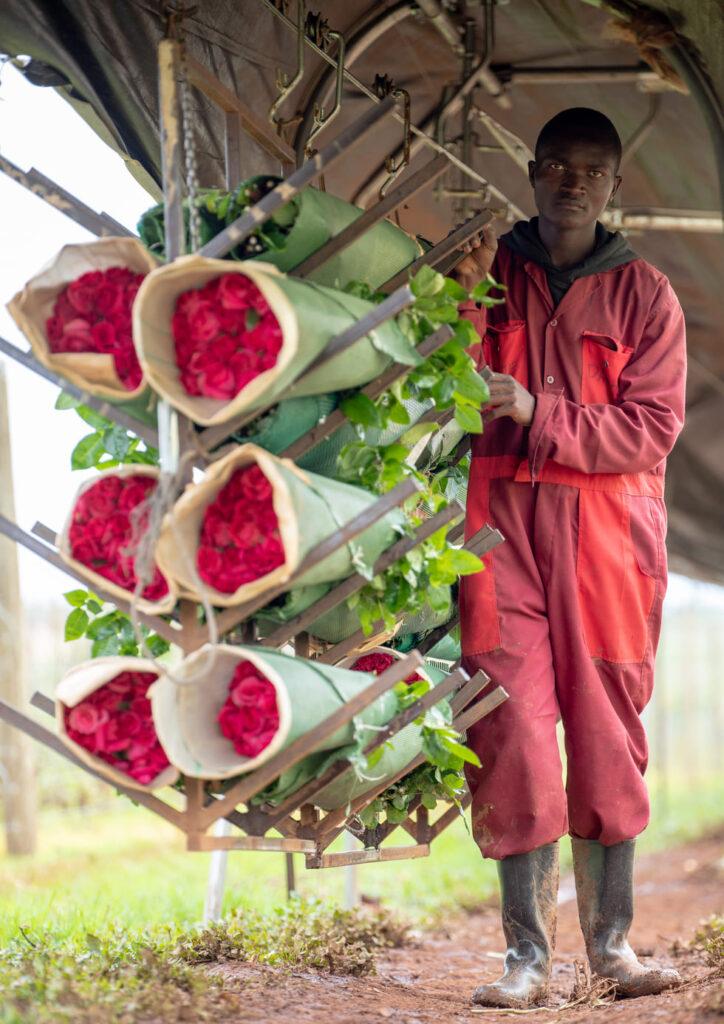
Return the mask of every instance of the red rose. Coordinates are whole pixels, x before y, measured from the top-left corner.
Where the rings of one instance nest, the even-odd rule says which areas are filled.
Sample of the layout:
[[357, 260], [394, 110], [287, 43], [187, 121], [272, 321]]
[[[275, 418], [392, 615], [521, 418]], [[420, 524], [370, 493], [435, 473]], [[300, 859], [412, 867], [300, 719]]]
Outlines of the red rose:
[[214, 362], [200, 377], [200, 387], [203, 393], [208, 397], [219, 399], [229, 399], [235, 395], [235, 379], [233, 369], [221, 362]]
[[218, 288], [217, 292], [220, 305], [226, 310], [247, 310], [250, 306], [250, 300], [255, 289], [251, 281], [241, 274], [229, 273], [221, 276], [218, 280]]
[[108, 721], [108, 713], [98, 709], [88, 702], [83, 701], [68, 711], [67, 722], [68, 726], [79, 733], [86, 735], [92, 735], [104, 724]]
[[[390, 667], [396, 659], [392, 654], [377, 652], [372, 653], [358, 658], [351, 667], [352, 671], [370, 672], [376, 675], [380, 675]], [[418, 674], [414, 674], [404, 680], [408, 685], [422, 679]]]
[[251, 663], [244, 661], [238, 664], [229, 684], [229, 694], [218, 715], [218, 723], [223, 736], [231, 740], [237, 752], [246, 757], [255, 757], [270, 744], [279, 727], [279, 717], [274, 686]]
[[133, 300], [144, 275], [135, 273], [127, 268], [116, 267], [103, 271], [95, 271], [82, 275], [63, 290], [56, 299], [52, 315], [46, 322], [46, 332], [51, 351], [69, 353], [94, 352], [113, 355], [116, 372], [124, 387], [133, 391], [142, 383], [142, 372], [133, 346], [131, 326], [131, 309]]

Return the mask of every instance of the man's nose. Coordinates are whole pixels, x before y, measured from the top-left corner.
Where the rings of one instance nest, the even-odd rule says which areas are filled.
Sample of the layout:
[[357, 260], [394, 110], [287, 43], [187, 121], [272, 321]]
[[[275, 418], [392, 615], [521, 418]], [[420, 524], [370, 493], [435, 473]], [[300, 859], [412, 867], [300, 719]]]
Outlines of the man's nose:
[[578, 171], [574, 169], [568, 168], [564, 176], [562, 183], [562, 190], [567, 191], [574, 191], [577, 193], [586, 192], [586, 179], [584, 171]]

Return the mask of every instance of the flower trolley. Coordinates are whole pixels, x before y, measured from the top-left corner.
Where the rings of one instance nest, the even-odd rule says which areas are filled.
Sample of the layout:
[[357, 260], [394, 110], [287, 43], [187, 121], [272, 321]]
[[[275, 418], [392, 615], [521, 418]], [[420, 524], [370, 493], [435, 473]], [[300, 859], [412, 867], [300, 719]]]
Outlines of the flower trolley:
[[[37, 692], [30, 703], [60, 722], [57, 732], [0, 700], [0, 717], [183, 831], [189, 851], [252, 850], [304, 854], [308, 868], [427, 856], [431, 843], [460, 813], [452, 804], [433, 820], [420, 797], [413, 799], [403, 820], [366, 827], [359, 816], [383, 791], [426, 761], [409, 728], [421, 714], [445, 701], [452, 727], [461, 733], [508, 697], [480, 671], [472, 679], [458, 666], [402, 710], [395, 710], [393, 687], [425, 672], [424, 654], [455, 626], [454, 617], [378, 675], [359, 675], [345, 668], [369, 641], [361, 628], [337, 643], [312, 649], [309, 627], [362, 589], [370, 576], [357, 571], [351, 553], [366, 545], [374, 576], [385, 571], [445, 525], [461, 520], [462, 508], [454, 500], [407, 534], [390, 532], [419, 485], [410, 477], [380, 496], [361, 500], [354, 488], [301, 471], [294, 463], [348, 421], [340, 409], [331, 412], [274, 458], [254, 448], [228, 448], [230, 436], [284, 399], [321, 393], [325, 368], [359, 372], [370, 366], [363, 380], [341, 376], [339, 388], [363, 384], [362, 395], [373, 400], [410, 371], [391, 319], [413, 302], [407, 277], [421, 266], [448, 266], [451, 254], [492, 217], [489, 212], [477, 215], [421, 257], [413, 247], [397, 246], [404, 259], [388, 269], [382, 304], [350, 300], [334, 330], [301, 323], [306, 350], [302, 372], [289, 378], [281, 354], [277, 373], [274, 331], [265, 334], [271, 354], [248, 389], [255, 400], [236, 401], [229, 416], [215, 412], [234, 377], [216, 364], [197, 431], [186, 413], [194, 410], [169, 366], [171, 340], [152, 324], [139, 347], [135, 304], [134, 339], [144, 373], [138, 391], [149, 384], [158, 394], [158, 428], [136, 415], [119, 388], [108, 387], [110, 357], [98, 353], [85, 361], [103, 363], [103, 386], [94, 389], [92, 377], [63, 372], [63, 358], [50, 358], [36, 338], [36, 358], [0, 340], [1, 350], [161, 450], [160, 475], [176, 485], [175, 510], [165, 518], [159, 551], [164, 577], [150, 599], [134, 599], [132, 583], [122, 586], [88, 545], [88, 500], [60, 533], [38, 522], [30, 533], [0, 516], [1, 532], [94, 589], [98, 596], [147, 625], [181, 651], [185, 660], [164, 679], [157, 662], [103, 659], [78, 667], [59, 687], [56, 702]], [[250, 112], [216, 78], [190, 58], [182, 63], [181, 43], [165, 38], [159, 46], [167, 267], [152, 271], [142, 286], [140, 318], [155, 275], [173, 274], [178, 257], [212, 267], [356, 146], [396, 108], [393, 95], [375, 105], [189, 257], [183, 257], [179, 89], [183, 76], [226, 112], [228, 159], [239, 153], [241, 124], [250, 124]], [[323, 511], [302, 529], [285, 525], [281, 535], [290, 550], [269, 551], [249, 569], [245, 562], [225, 591], [211, 589], [218, 641], [208, 649], [209, 623], [200, 616], [199, 568], [226, 587], [219, 568], [226, 524], [206, 509], [237, 466], [260, 465], [275, 482], [273, 499], [284, 489], [289, 515], [317, 505]], [[309, 301], [304, 281], [330, 261], [337, 268], [345, 251], [378, 225], [377, 238], [395, 234], [385, 217], [441, 172], [445, 160], [437, 156], [359, 217], [344, 216], [340, 229], [283, 275], [257, 262], [252, 276], [292, 315], [295, 301]], [[265, 694], [270, 714], [254, 735], [266, 729], [274, 741], [260, 754], [261, 740], [233, 758], [199, 724], [199, 694], [184, 686], [209, 656], [208, 692], [229, 721], [242, 720], [248, 693]], [[394, 771], [344, 790], [351, 769], [347, 745], [355, 739], [359, 755], [369, 756], [405, 734], [412, 742], [413, 757]], [[272, 600], [311, 581], [325, 586], [316, 599], [257, 639], [253, 617]], [[173, 548], [191, 522], [198, 534], [202, 517], [211, 537], [195, 566], [179, 565]], [[203, 507], [190, 497], [192, 468], [207, 469], [221, 444], [226, 455], [207, 478], [220, 481]], [[110, 490], [125, 495], [131, 508], [147, 473], [122, 470]], [[283, 142], [255, 118], [255, 139], [276, 162], [289, 155]], [[487, 526], [464, 547], [483, 556], [504, 538]], [[418, 357], [431, 355], [452, 336], [444, 325], [418, 345]], [[294, 703], [294, 685], [316, 702], [316, 725], [304, 725], [307, 708]], [[345, 830], [361, 842], [360, 849], [329, 853], [330, 845]], [[151, 705], [165, 752], [177, 751], [170, 766], [158, 752], [150, 716]], [[286, 514], [265, 491], [260, 498], [269, 521]], [[300, 350], [290, 318], [280, 352]], [[385, 842], [400, 827], [413, 843], [391, 847]], [[236, 665], [247, 683], [225, 690]], [[272, 798], [273, 786], [291, 774], [295, 782]], [[116, 253], [139, 243], [103, 243]], [[433, 409], [426, 417], [446, 423], [450, 416]], [[223, 818], [232, 831], [210, 831]], [[33, 335], [42, 335], [42, 318], [35, 317]], [[203, 365], [192, 381], [206, 381]], [[95, 218], [97, 233], [105, 232], [102, 218]], [[263, 392], [265, 374], [275, 385]], [[81, 540], [71, 541], [73, 522]], [[89, 501], [97, 509], [103, 494]]]

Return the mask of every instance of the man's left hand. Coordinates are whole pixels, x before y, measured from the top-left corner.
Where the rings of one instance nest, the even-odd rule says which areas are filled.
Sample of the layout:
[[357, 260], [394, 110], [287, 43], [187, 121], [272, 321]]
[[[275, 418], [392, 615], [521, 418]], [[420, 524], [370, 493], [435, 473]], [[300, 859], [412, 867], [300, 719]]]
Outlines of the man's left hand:
[[530, 426], [533, 418], [536, 402], [535, 397], [530, 393], [511, 375], [489, 371], [485, 376], [487, 381], [490, 394], [490, 400], [483, 410], [483, 421], [487, 422], [507, 416], [511, 417], [515, 422], [525, 426]]

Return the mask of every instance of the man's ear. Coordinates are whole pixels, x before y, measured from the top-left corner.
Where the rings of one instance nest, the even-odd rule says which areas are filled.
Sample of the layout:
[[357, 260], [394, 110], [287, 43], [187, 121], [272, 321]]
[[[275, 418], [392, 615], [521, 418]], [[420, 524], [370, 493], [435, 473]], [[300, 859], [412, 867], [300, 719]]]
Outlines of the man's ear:
[[609, 204], [611, 204], [619, 189], [622, 183], [622, 178], [620, 175], [616, 175], [614, 181], [614, 186], [609, 199]]
[[535, 161], [528, 161], [528, 174], [529, 182], [533, 188], [535, 186], [535, 180], [534, 180], [536, 165]]

